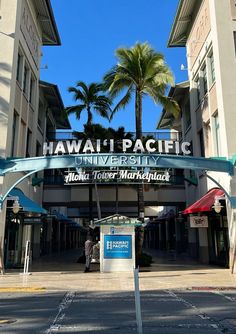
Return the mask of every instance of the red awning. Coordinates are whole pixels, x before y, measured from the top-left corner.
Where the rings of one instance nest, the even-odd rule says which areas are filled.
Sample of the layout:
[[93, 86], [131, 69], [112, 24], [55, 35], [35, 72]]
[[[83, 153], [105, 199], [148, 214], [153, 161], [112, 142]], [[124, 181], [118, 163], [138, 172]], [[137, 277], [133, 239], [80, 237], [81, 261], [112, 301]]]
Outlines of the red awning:
[[218, 188], [214, 188], [210, 190], [204, 195], [204, 196], [187, 208], [181, 213], [184, 214], [189, 214], [207, 211], [211, 211], [215, 201], [215, 196], [220, 196], [220, 197], [224, 196], [224, 192], [220, 189]]

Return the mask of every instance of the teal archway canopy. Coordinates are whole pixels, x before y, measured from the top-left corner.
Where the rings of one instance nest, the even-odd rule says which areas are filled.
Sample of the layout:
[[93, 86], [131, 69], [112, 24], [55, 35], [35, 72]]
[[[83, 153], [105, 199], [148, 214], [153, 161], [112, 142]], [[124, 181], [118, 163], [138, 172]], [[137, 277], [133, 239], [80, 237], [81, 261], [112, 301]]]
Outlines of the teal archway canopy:
[[[185, 169], [189, 169], [204, 172], [210, 171], [223, 172], [231, 176], [234, 175], [234, 169], [236, 157], [235, 154], [232, 159], [222, 158], [208, 158], [188, 156], [163, 154], [137, 153], [97, 153], [95, 154], [77, 154], [45, 156], [25, 158], [10, 158], [6, 159], [0, 158], [0, 176], [3, 176], [8, 173], [14, 173], [23, 172], [24, 174], [9, 188], [5, 194], [0, 196], [0, 209], [7, 196], [18, 184], [31, 175], [39, 171], [47, 169], [59, 169], [74, 168], [78, 169], [83, 168], [109, 167], [138, 168], [162, 168]], [[233, 203], [233, 207], [236, 207], [236, 197], [232, 197], [228, 194], [225, 191], [218, 182], [206, 174], [206, 176], [210, 178], [222, 189], [223, 189], [229, 200]]]
[[10, 191], [9, 196], [16, 197], [20, 198], [19, 199], [20, 206], [23, 208], [23, 211], [35, 213], [40, 214], [47, 214], [47, 211], [38, 204], [27, 197], [20, 189], [15, 188]]

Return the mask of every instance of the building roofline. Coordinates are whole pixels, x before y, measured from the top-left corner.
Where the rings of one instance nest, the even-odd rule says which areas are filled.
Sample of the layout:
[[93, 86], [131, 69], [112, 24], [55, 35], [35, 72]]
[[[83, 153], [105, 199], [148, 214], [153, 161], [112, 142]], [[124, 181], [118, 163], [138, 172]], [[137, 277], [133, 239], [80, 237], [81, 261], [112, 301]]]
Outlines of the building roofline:
[[[57, 46], [61, 45], [61, 41], [58, 30], [55, 19], [51, 3], [51, 0], [46, 0], [46, 3], [48, 10], [51, 20], [57, 43], [53, 44], [55, 45], [59, 45]], [[50, 44], [46, 44], [46, 43], [43, 45], [52, 45]]]
[[54, 15], [53, 10], [51, 4], [51, 0], [33, 0], [33, 2], [36, 12], [38, 21], [41, 27], [42, 33], [42, 44], [45, 46], [57, 46], [61, 45], [61, 42]]
[[[39, 85], [42, 89], [47, 88], [51, 88], [55, 93], [55, 95], [58, 101], [58, 107], [61, 111], [65, 110], [64, 104], [62, 99], [61, 96], [58, 86], [54, 84], [40, 80]], [[68, 117], [63, 118], [62, 115], [62, 114], [55, 113], [55, 115], [54, 116], [58, 126], [59, 126], [58, 129], [71, 129], [71, 126]], [[56, 107], [57, 109], [57, 106], [55, 106]]]
[[[171, 87], [169, 92], [168, 97], [173, 97], [175, 92], [177, 91], [177, 89], [185, 90], [189, 89], [190, 85], [189, 81], [184, 81], [179, 83], [174, 86]], [[161, 126], [161, 124], [163, 121], [166, 116], [169, 120], [174, 119], [174, 116], [170, 115], [168, 117], [168, 111], [164, 109], [163, 109], [159, 120], [157, 125], [157, 129], [164, 129]]]
[[45, 86], [53, 89], [56, 91], [58, 99], [60, 103], [62, 109], [64, 109], [64, 104], [62, 100], [60, 92], [58, 86], [55, 84], [51, 83], [41, 80], [39, 82], [40, 87], [44, 88], [43, 87]]
[[178, 5], [174, 20], [172, 26], [168, 41], [167, 46], [169, 47], [173, 47], [172, 42], [174, 33], [176, 29], [177, 24], [183, 4], [183, 2], [186, 0], [180, 0], [179, 4]]
[[179, 2], [174, 20], [171, 30], [167, 45], [169, 47], [185, 47], [187, 41], [188, 35], [193, 23], [193, 18], [196, 13], [200, 7], [203, 1], [204, 0], [179, 0]]

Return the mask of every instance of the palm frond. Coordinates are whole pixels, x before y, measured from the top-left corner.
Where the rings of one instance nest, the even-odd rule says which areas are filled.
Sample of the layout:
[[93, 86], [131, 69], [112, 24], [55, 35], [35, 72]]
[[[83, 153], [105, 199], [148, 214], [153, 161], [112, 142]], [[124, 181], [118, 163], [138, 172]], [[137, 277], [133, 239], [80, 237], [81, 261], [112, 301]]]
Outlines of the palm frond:
[[178, 105], [177, 101], [170, 97], [166, 96], [160, 95], [158, 99], [159, 99], [159, 103], [163, 106], [164, 109], [168, 111], [176, 118], [179, 116], [181, 110], [179, 104]]
[[85, 108], [86, 110], [86, 105], [82, 104], [82, 105], [71, 106], [66, 108], [65, 110], [68, 115], [73, 114], [75, 114], [77, 119], [79, 120], [80, 118], [81, 113]]
[[123, 109], [128, 105], [131, 100], [132, 96], [132, 90], [133, 92], [132, 86], [130, 86], [127, 91], [125, 95], [123, 97], [117, 104], [111, 113], [110, 118], [111, 121], [114, 115], [119, 109], [123, 108]]

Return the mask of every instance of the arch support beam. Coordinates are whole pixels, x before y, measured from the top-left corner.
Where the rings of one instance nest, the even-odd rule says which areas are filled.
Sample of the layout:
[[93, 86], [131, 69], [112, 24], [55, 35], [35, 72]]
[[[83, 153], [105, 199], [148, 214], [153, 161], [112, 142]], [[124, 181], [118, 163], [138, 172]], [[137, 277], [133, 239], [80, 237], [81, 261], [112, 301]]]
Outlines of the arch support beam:
[[40, 170], [35, 170], [33, 171], [32, 171], [28, 173], [22, 177], [17, 180], [6, 192], [4, 195], [0, 195], [0, 210], [1, 212], [2, 208], [3, 203], [13, 188], [14, 188], [25, 179], [29, 177], [31, 175], [38, 172]]
[[153, 154], [124, 154], [120, 153], [118, 154], [112, 153], [106, 154], [100, 153], [102, 154], [78, 154], [72, 155], [46, 156], [29, 158], [9, 159], [0, 159], [0, 175], [12, 172], [23, 172], [35, 170], [66, 168], [103, 167], [138, 167], [161, 168], [177, 168], [182, 169], [205, 170], [222, 172], [226, 172], [230, 175], [234, 175], [234, 166], [232, 161], [225, 159], [207, 158], [187, 156]]
[[[127, 153], [107, 153], [109, 154], [101, 153], [97, 154], [77, 154], [71, 155], [49, 156], [26, 158], [0, 159], [0, 176], [8, 173], [29, 172], [19, 179], [11, 188], [7, 190], [6, 194], [0, 196], [0, 207], [11, 190], [18, 184], [26, 178], [35, 173], [41, 170], [48, 169], [84, 168], [109, 167], [133, 167], [164, 168], [185, 169], [224, 172], [234, 176], [234, 161], [228, 160], [224, 158], [207, 158], [187, 156], [152, 154], [141, 154], [137, 153], [133, 154]], [[220, 184], [217, 185], [223, 190], [230, 201], [232, 207], [236, 207], [236, 202], [234, 197], [230, 197]], [[212, 181], [216, 183], [218, 183], [214, 180]]]
[[221, 186], [219, 182], [212, 177], [206, 173], [205, 172], [205, 176], [208, 178], [218, 186], [225, 194], [230, 203], [231, 206], [234, 210], [236, 207], [236, 197], [234, 196], [230, 196], [226, 190]]

